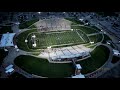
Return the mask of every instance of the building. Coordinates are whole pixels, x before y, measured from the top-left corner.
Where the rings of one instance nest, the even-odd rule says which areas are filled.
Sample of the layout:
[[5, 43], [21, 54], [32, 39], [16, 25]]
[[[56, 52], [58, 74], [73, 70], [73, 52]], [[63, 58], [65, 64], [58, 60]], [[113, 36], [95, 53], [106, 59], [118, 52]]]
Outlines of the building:
[[11, 73], [15, 70], [14, 69], [12, 63], [11, 65], [7, 66], [5, 69], [5, 73], [8, 73], [6, 74]]
[[71, 77], [74, 78], [85, 78], [85, 77], [82, 73], [81, 75], [81, 70], [82, 68], [80, 64], [76, 64], [75, 73], [75, 75]]
[[15, 35], [15, 33], [11, 33], [7, 32], [9, 33], [3, 34], [1, 35], [0, 40], [0, 48], [1, 48], [5, 47], [3, 48], [8, 47], [14, 46], [13, 39]]

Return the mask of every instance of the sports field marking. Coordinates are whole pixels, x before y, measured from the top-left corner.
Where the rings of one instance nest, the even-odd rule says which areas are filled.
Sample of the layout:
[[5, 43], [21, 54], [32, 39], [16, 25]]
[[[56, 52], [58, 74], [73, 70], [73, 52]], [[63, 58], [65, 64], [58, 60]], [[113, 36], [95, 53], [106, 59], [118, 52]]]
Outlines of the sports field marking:
[[75, 30], [79, 37], [85, 42], [85, 41], [77, 31], [78, 30]]
[[[47, 48], [49, 46], [53, 47], [51, 46], [55, 47], [53, 46], [58, 46], [71, 45], [80, 43], [84, 41], [84, 39], [83, 41], [81, 37], [80, 39], [80, 36], [76, 33], [78, 32], [74, 31], [68, 30], [70, 31], [57, 32], [53, 32], [49, 33], [51, 32], [44, 33], [40, 33], [34, 32], [30, 33], [27, 37], [28, 37], [27, 40], [28, 38], [30, 43], [31, 42], [30, 39], [31, 35], [34, 34], [36, 35], [37, 45], [36, 49], [37, 48]], [[30, 45], [26, 45], [30, 48], [32, 46], [29, 42], [28, 44]]]

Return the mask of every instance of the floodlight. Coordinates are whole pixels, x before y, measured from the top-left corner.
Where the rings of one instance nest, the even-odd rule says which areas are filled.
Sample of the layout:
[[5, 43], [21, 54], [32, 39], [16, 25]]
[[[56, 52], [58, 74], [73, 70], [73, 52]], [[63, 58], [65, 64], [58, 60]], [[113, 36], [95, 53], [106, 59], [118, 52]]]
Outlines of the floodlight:
[[38, 12], [39, 15], [41, 12]]
[[90, 42], [92, 44], [95, 42]]
[[50, 46], [46, 48], [50, 49], [52, 47]]

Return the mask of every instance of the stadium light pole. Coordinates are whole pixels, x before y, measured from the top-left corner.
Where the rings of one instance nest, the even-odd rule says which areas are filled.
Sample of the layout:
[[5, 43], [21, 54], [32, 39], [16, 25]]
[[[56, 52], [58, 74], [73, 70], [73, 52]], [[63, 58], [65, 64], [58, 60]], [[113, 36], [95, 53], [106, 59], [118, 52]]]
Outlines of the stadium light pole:
[[38, 12], [39, 16], [39, 20], [40, 20], [40, 16], [41, 12]]
[[38, 12], [39, 15], [41, 12]]

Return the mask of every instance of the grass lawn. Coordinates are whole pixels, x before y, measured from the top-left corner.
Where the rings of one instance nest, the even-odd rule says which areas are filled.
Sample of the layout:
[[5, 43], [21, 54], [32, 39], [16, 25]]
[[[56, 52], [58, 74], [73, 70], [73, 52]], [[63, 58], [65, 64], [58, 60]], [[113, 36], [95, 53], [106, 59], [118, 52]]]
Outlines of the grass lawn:
[[[83, 32], [79, 31], [78, 30], [78, 34], [76, 31], [70, 31], [72, 30], [67, 31], [55, 32], [39, 33], [38, 33], [36, 29], [33, 29], [26, 31], [22, 33], [16, 38], [16, 42], [19, 48], [26, 51], [35, 51], [37, 49], [41, 49], [49, 47], [47, 46], [58, 45], [57, 47], [63, 45], [62, 47], [64, 46], [63, 44], [77, 45], [79, 44], [86, 43], [90, 42], [88, 41], [88, 37]], [[32, 45], [31, 37], [33, 34], [35, 34], [37, 38], [36, 39], [37, 46], [35, 49]], [[28, 39], [28, 41], [26, 44], [25, 41], [26, 37]], [[30, 32], [37, 32], [35, 33], [30, 34], [29, 37], [28, 35], [30, 33], [32, 33]], [[83, 38], [85, 41], [85, 42], [81, 39]], [[55, 47], [57, 46], [52, 46]], [[28, 48], [27, 46], [28, 44]], [[27, 37], [28, 36], [28, 38]]]
[[79, 64], [82, 66], [82, 71], [81, 72], [82, 74], [86, 74], [94, 71], [101, 67], [108, 59], [110, 51], [109, 50], [107, 47], [100, 45], [102, 46], [98, 46], [95, 50], [91, 52], [91, 57], [85, 60], [77, 62]]
[[102, 31], [100, 29], [95, 26], [90, 26], [93, 28], [99, 31]]
[[91, 42], [95, 42], [96, 43], [101, 41], [103, 37], [102, 34], [99, 34], [95, 35], [89, 36], [89, 38]]
[[14, 32], [11, 30], [11, 26], [0, 26], [1, 27], [0, 30], [0, 34], [3, 34], [9, 32], [10, 33]]
[[76, 30], [79, 34], [85, 41], [85, 42], [89, 43], [87, 42], [90, 42], [86, 34], [84, 33], [80, 30]]
[[83, 45], [86, 47], [92, 45], [90, 44], [92, 43], [88, 43]]
[[58, 64], [50, 63], [45, 59], [36, 58], [31, 56], [25, 56], [21, 55], [23, 56], [18, 56], [15, 60], [15, 64], [24, 70], [32, 74], [34, 74], [46, 77], [53, 78], [58, 78], [69, 77], [74, 74], [74, 69], [71, 62], [71, 64]]
[[27, 48], [27, 46], [25, 42], [25, 40], [28, 34], [32, 32], [36, 32], [38, 30], [34, 29], [33, 29], [26, 31], [22, 33], [16, 38], [16, 42], [19, 48], [26, 51], [31, 51], [31, 50]]
[[87, 34], [95, 33], [99, 33], [98, 32], [97, 30], [90, 27], [80, 26], [71, 26], [72, 29], [79, 29]]
[[[34, 33], [30, 35], [29, 35], [28, 39], [29, 43], [28, 41], [28, 45], [31, 49], [32, 48], [36, 49], [33, 47], [32, 46], [31, 36], [34, 34], [38, 37], [36, 38], [37, 46], [36, 48], [48, 48], [46, 47], [51, 46], [55, 47], [52, 45], [58, 45], [59, 46], [63, 44], [72, 44], [70, 43], [77, 44], [84, 43], [84, 42], [81, 38], [77, 33], [76, 31], [67, 31], [63, 32], [58, 32], [50, 33], [52, 32], [47, 33], [43, 33], [39, 34], [40, 33]], [[81, 34], [81, 32], [77, 32], [80, 34]], [[83, 37], [85, 36], [84, 34]]]
[[37, 28], [35, 27], [37, 26], [33, 25], [27, 28], [30, 28], [28, 29]]
[[20, 24], [19, 27], [21, 29], [27, 28], [31, 25], [38, 21], [38, 19], [34, 19], [34, 20], [27, 21], [23, 23]]

